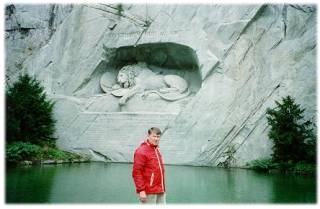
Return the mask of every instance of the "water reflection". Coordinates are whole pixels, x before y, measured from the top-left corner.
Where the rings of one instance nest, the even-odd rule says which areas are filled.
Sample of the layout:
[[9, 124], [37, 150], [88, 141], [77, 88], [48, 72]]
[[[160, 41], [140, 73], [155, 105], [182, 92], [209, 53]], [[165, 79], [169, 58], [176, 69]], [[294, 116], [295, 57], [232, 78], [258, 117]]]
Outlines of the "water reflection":
[[[174, 176], [180, 176], [178, 180], [177, 177], [168, 178], [168, 202], [185, 203], [226, 203], [267, 202], [265, 203], [271, 202], [272, 192], [272, 187], [269, 180], [256, 174], [252, 171], [240, 169], [227, 169], [203, 167], [202, 168], [196, 167], [186, 167], [182, 166], [178, 169], [172, 167], [168, 167], [169, 174], [174, 172]], [[176, 181], [179, 181], [182, 186], [176, 189]], [[181, 190], [186, 190], [182, 192]]]
[[316, 202], [316, 182], [314, 181], [310, 181], [310, 177], [304, 176], [297, 176], [289, 174], [285, 174], [287, 175], [279, 175], [281, 176], [276, 175], [273, 179], [272, 177], [273, 193], [272, 191], [273, 196], [272, 201], [278, 203], [283, 203], [306, 202]]
[[70, 202], [71, 203], [129, 203], [137, 201], [131, 175], [131, 164], [117, 164], [95, 163], [91, 164], [85, 164], [63, 165], [61, 171], [55, 177], [51, 190], [50, 200], [51, 202], [64, 203]]
[[34, 167], [28, 166], [30, 167], [14, 168], [8, 168], [6, 178], [6, 203], [45, 203], [50, 201], [50, 194], [51, 190], [52, 182], [58, 169], [54, 166], [49, 167], [43, 166]]
[[[229, 169], [205, 167], [177, 166], [172, 166], [166, 165], [166, 174], [167, 203], [280, 203], [315, 203], [316, 199], [316, 177], [309, 177], [279, 174], [265, 174], [243, 169]], [[70, 203], [138, 203], [137, 197], [131, 175], [132, 164], [120, 164], [90, 163], [88, 164], [70, 164], [36, 167], [8, 169], [6, 177], [6, 201], [9, 202]]]

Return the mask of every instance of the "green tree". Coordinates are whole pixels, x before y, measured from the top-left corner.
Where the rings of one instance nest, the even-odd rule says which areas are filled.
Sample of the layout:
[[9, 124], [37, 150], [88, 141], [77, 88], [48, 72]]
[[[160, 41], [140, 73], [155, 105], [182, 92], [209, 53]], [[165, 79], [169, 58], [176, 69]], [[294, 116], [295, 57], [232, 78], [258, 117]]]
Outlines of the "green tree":
[[53, 117], [53, 112], [54, 102], [47, 100], [44, 89], [36, 79], [31, 77], [28, 75], [21, 75], [16, 83], [7, 87], [6, 92], [6, 139], [8, 143], [17, 141], [30, 142], [34, 144], [44, 145], [42, 144], [54, 145], [55, 139], [53, 135], [55, 128], [55, 121]]
[[121, 4], [117, 4], [116, 6], [117, 14], [119, 18], [123, 15], [123, 10], [124, 12], [123, 5]]
[[267, 109], [267, 117], [268, 123], [271, 127], [271, 128], [268, 134], [269, 138], [273, 141], [273, 153], [272, 157], [274, 162], [283, 163], [290, 163], [305, 162], [314, 163], [316, 156], [316, 148], [315, 144], [316, 138], [313, 132], [313, 123], [309, 120], [303, 120], [303, 114], [306, 109], [301, 109], [299, 104], [296, 104], [293, 98], [288, 96], [284, 98], [282, 98], [282, 102], [276, 101], [276, 107], [272, 109], [270, 108]]

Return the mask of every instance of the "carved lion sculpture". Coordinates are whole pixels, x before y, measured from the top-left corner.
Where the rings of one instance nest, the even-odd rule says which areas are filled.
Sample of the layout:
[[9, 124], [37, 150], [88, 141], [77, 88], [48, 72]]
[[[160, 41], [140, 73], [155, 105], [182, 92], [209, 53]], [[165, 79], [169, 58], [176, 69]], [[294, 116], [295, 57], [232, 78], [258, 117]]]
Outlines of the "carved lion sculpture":
[[143, 63], [138, 64], [130, 65], [121, 68], [117, 76], [117, 83], [111, 88], [113, 89], [111, 93], [115, 96], [121, 97], [119, 101], [119, 105], [124, 105], [130, 97], [138, 93], [142, 93], [142, 98], [145, 98], [148, 94], [153, 93], [157, 94], [163, 99], [169, 101], [175, 101], [186, 97], [190, 94], [187, 82], [181, 77], [176, 75], [161, 75], [157, 74], [152, 71]]

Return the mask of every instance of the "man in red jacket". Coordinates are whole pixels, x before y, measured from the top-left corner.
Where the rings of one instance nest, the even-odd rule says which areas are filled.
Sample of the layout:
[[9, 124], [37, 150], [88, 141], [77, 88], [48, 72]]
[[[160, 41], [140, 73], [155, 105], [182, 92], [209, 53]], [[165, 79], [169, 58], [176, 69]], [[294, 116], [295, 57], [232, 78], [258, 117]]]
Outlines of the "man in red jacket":
[[132, 175], [139, 198], [141, 203], [156, 203], [165, 204], [166, 202], [165, 190], [164, 165], [159, 149], [158, 145], [160, 140], [161, 132], [160, 128], [153, 127], [148, 130], [148, 136], [147, 140], [142, 143], [135, 151], [134, 156], [134, 161], [133, 166]]

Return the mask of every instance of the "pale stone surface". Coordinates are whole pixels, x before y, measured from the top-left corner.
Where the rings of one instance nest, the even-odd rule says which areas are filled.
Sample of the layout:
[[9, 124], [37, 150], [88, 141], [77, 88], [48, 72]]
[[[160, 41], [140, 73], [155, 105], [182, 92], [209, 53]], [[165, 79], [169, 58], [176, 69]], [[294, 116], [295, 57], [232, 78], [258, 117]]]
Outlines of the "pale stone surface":
[[[66, 127], [61, 127], [61, 129], [69, 131], [59, 131], [60, 135], [59, 134], [60, 139], [68, 139], [66, 140], [58, 140], [58, 146], [62, 148], [86, 154], [91, 154], [95, 160], [123, 162], [131, 162], [134, 150], [146, 137], [148, 128], [151, 126], [155, 126], [164, 129], [168, 121], [173, 120], [176, 116], [176, 114], [157, 113], [143, 112], [138, 113], [126, 112], [111, 113], [95, 112], [84, 112], [77, 115], [75, 119]], [[168, 146], [164, 146], [164, 150], [174, 146], [164, 138], [162, 144], [169, 143]], [[168, 136], [171, 140], [178, 136], [178, 133], [174, 133]], [[169, 151], [171, 152], [179, 150], [182, 153], [181, 146]]]
[[[90, 154], [97, 160], [123, 162], [132, 162], [134, 149], [143, 141], [150, 126], [157, 126], [164, 130], [161, 147], [166, 164], [218, 165], [227, 159], [224, 153], [232, 147], [235, 149], [233, 166], [243, 166], [247, 161], [270, 156], [272, 143], [267, 139], [268, 127], [265, 115], [266, 108], [275, 106], [274, 101], [291, 94], [306, 111], [306, 118], [316, 120], [316, 7], [312, 5], [150, 5], [123, 5], [124, 10], [121, 18], [113, 5], [92, 4], [88, 5], [57, 6], [60, 10], [69, 12], [54, 12], [57, 21], [54, 31], [46, 29], [51, 36], [45, 35], [36, 42], [38, 48], [32, 53], [25, 52], [23, 47], [14, 48], [13, 33], [6, 31], [6, 45], [7, 53], [16, 50], [22, 60], [18, 67], [24, 71], [37, 76], [45, 87], [49, 97], [56, 101], [55, 116], [58, 120], [57, 129], [58, 144], [62, 149]], [[119, 106], [117, 97], [110, 94], [120, 68], [135, 62], [146, 62], [153, 72], [178, 75], [187, 81], [191, 94], [189, 98], [174, 102], [164, 101], [156, 95], [150, 94], [144, 101], [138, 94], [129, 99], [125, 105]], [[41, 17], [50, 17], [50, 6], [41, 6], [39, 16], [26, 18], [25, 23], [35, 27], [42, 24], [49, 25], [47, 19]], [[7, 68], [16, 64], [11, 54], [7, 59]], [[18, 72], [17, 68], [13, 68], [6, 74], [10, 78]], [[13, 24], [10, 18], [6, 20], [6, 27]], [[26, 41], [35, 36], [27, 35]]]
[[34, 54], [42, 47], [47, 44], [58, 26], [59, 26], [64, 19], [72, 11], [73, 5], [53, 5], [48, 4], [44, 5], [28, 4], [6, 4], [5, 27], [5, 50], [7, 55], [6, 58], [6, 82], [11, 83], [17, 79], [17, 76], [23, 67], [23, 63], [26, 58]]

